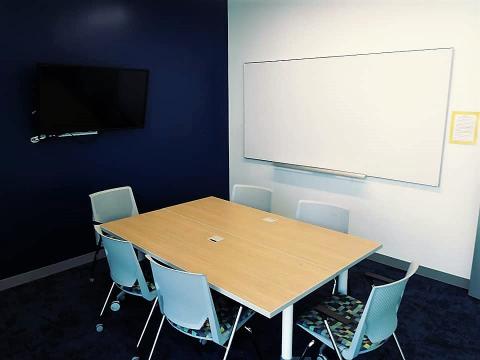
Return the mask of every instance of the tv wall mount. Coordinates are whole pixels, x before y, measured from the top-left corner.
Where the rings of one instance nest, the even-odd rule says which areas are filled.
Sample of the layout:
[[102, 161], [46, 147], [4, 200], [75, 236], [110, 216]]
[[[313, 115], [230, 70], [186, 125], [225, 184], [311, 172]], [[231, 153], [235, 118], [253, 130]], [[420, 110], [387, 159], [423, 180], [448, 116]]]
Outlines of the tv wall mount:
[[99, 131], [89, 131], [85, 132], [74, 132], [55, 135], [51, 135], [41, 134], [30, 138], [30, 142], [36, 144], [34, 143], [39, 143], [39, 142], [48, 138], [52, 138], [73, 137], [78, 136], [93, 135], [97, 135]]

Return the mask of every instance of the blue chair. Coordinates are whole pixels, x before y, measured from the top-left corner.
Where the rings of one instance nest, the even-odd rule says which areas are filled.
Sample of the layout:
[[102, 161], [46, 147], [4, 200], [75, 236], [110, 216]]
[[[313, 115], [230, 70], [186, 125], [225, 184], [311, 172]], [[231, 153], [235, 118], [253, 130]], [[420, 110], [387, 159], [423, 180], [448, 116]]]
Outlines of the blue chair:
[[[236, 330], [240, 328], [254, 315], [254, 311], [240, 305], [218, 294], [213, 296], [211, 292], [205, 275], [192, 273], [172, 269], [161, 265], [149, 255], [146, 256], [150, 263], [158, 295], [160, 309], [163, 316], [148, 358], [150, 360], [153, 354], [165, 318], [175, 329], [184, 334], [205, 341], [212, 341], [226, 348], [223, 360], [227, 358]], [[150, 314], [142, 334], [147, 326], [150, 318]], [[156, 304], [153, 304], [152, 311]], [[137, 346], [138, 349], [141, 337]]]
[[[316, 201], [306, 200], [300, 200], [298, 203], [296, 213], [296, 219], [308, 223], [344, 233], [348, 233], [349, 229], [349, 210], [335, 205]], [[337, 280], [335, 277], [332, 293], [334, 295], [337, 285]]]
[[269, 212], [271, 211], [271, 199], [273, 191], [267, 188], [257, 186], [236, 184], [233, 188], [232, 193], [231, 200], [233, 202], [251, 207], [261, 210]]
[[97, 333], [103, 331], [103, 324], [101, 320], [115, 285], [121, 290], [117, 296], [116, 300], [112, 302], [110, 307], [112, 311], [118, 311], [120, 308], [120, 300], [127, 294], [142, 297], [149, 301], [153, 300], [156, 296], [156, 288], [152, 282], [147, 282], [136, 255], [134, 248], [130, 242], [114, 238], [103, 233], [99, 225], [94, 225], [95, 231], [100, 238], [104, 247], [110, 271], [110, 275], [113, 281], [100, 313], [99, 321], [96, 326]]
[[[91, 203], [92, 212], [92, 216], [94, 224], [99, 224], [132, 216], [138, 215], [138, 211], [131, 187], [125, 186], [106, 190], [94, 193], [89, 195]], [[95, 279], [94, 274], [98, 254], [102, 246], [101, 237], [95, 232], [95, 237], [97, 245], [93, 260], [92, 260], [90, 281], [93, 282]]]
[[334, 295], [300, 316], [297, 322], [298, 326], [323, 343], [319, 357], [325, 359], [323, 352], [326, 346], [334, 349], [339, 359], [353, 359], [360, 355], [374, 350], [381, 347], [392, 335], [403, 359], [405, 358], [395, 333], [397, 326], [397, 314], [408, 279], [418, 270], [418, 264], [413, 262], [410, 265], [404, 278], [387, 284], [378, 286], [374, 284], [366, 304], [348, 295]]

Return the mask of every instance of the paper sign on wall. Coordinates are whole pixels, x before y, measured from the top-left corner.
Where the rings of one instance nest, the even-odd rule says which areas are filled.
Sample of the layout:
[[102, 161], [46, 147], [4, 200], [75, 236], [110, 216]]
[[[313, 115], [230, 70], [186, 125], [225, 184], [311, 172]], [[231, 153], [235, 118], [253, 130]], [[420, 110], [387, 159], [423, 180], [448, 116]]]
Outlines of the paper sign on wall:
[[479, 112], [453, 112], [452, 115], [450, 133], [450, 143], [457, 144], [476, 144], [477, 140], [480, 114]]

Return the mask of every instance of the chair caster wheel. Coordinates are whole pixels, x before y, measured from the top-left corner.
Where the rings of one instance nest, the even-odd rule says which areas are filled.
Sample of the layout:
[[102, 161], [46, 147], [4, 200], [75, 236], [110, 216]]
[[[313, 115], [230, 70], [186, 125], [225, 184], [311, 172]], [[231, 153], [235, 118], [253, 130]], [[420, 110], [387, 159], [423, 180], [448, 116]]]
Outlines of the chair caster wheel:
[[95, 278], [89, 278], [90, 283], [91, 283], [95, 282]]
[[99, 333], [103, 331], [103, 324], [97, 324], [96, 327], [96, 331]]
[[110, 306], [111, 311], [114, 311], [115, 312], [120, 310], [120, 302], [118, 301], [113, 301]]
[[139, 356], [136, 356], [132, 357], [132, 360], [140, 360], [140, 357]]

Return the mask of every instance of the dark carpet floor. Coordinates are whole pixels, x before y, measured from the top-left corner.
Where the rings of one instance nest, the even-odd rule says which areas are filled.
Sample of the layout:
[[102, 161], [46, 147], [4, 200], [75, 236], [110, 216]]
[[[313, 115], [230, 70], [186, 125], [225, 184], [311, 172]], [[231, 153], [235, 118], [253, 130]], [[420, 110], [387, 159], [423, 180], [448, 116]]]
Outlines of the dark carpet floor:
[[[119, 312], [114, 313], [109, 310], [104, 320], [105, 328], [101, 334], [94, 331], [99, 312], [110, 285], [106, 263], [103, 259], [97, 269], [97, 280], [93, 284], [89, 282], [89, 266], [84, 266], [5, 291], [0, 293], [0, 359], [96, 359], [131, 359], [139, 335], [150, 307], [146, 301], [128, 296], [123, 303]], [[399, 324], [397, 333], [407, 359], [480, 359], [480, 301], [469, 297], [465, 290], [415, 275], [408, 284], [399, 313]], [[154, 359], [222, 359], [224, 349], [212, 343], [202, 346], [195, 340], [181, 334], [166, 323], [159, 338]], [[281, 315], [269, 320], [257, 314], [249, 323], [255, 334], [263, 359], [279, 359], [281, 338]], [[396, 279], [403, 277], [403, 272], [371, 261], [363, 261], [350, 271], [350, 294], [365, 301], [371, 288], [361, 274], [365, 271], [371, 271]], [[239, 332], [234, 340], [229, 359], [256, 359], [255, 348], [246, 333]], [[392, 338], [379, 350], [363, 355], [359, 359], [402, 359]], [[299, 356], [310, 339], [306, 333], [295, 327], [294, 332], [294, 354]], [[329, 288], [323, 288], [298, 303], [294, 309], [296, 314], [316, 302], [319, 296], [328, 292]], [[160, 319], [159, 311], [155, 311], [153, 323], [146, 335], [145, 342], [147, 348], [151, 345]]]

